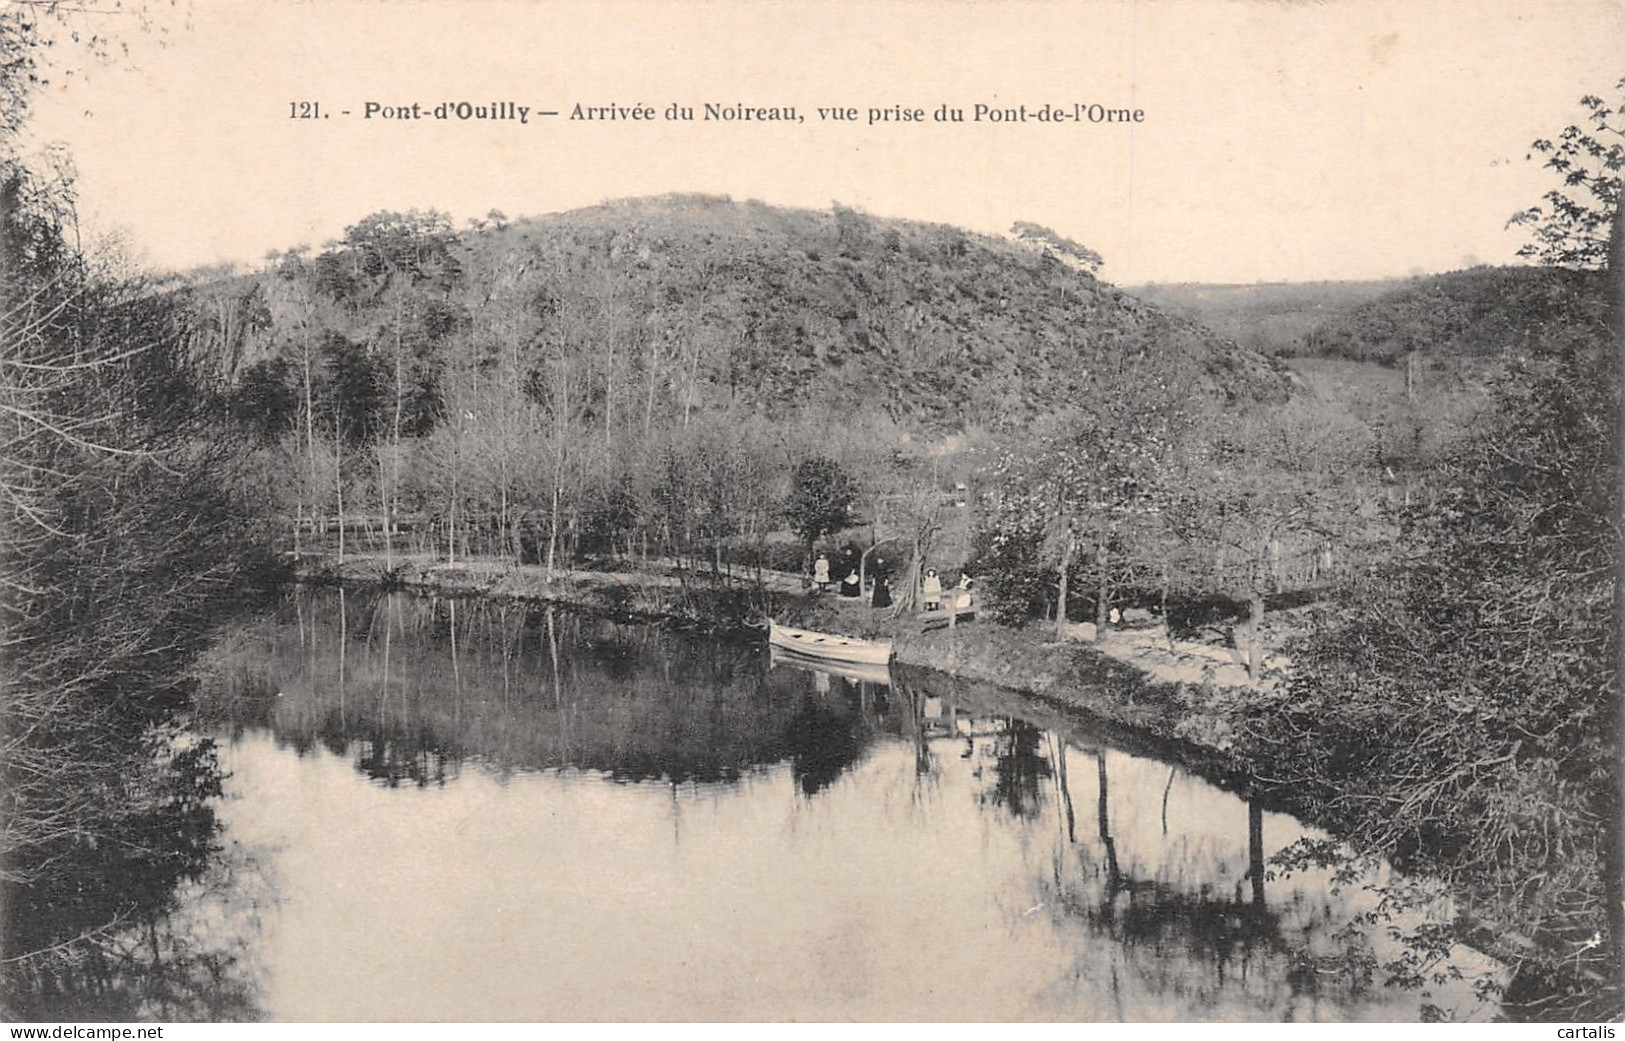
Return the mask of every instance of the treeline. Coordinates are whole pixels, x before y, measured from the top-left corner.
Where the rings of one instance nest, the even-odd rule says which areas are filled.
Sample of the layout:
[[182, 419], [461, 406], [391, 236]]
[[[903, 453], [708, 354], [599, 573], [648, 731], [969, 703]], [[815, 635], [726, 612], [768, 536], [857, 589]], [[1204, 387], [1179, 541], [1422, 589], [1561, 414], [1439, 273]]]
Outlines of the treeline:
[[[23, 1018], [115, 1014], [118, 1018], [204, 1016], [184, 990], [188, 972], [156, 940], [178, 884], [201, 876], [215, 847], [214, 797], [221, 777], [208, 741], [187, 741], [176, 725], [190, 698], [189, 664], [224, 616], [246, 601], [268, 532], [257, 530], [234, 476], [240, 440], [221, 420], [220, 404], [186, 352], [181, 320], [170, 302], [105, 254], [88, 254], [71, 246], [72, 184], [37, 175], [9, 152], [0, 161], [0, 416], [5, 430], [0, 465], [4, 526], [0, 547], [5, 660], [0, 683], [0, 1005]], [[170, 961], [169, 989], [125, 991], [130, 966], [156, 960]], [[126, 942], [135, 926], [146, 926], [141, 946]]]
[[315, 310], [320, 332], [342, 337], [367, 355], [387, 354], [397, 335], [414, 354], [435, 356], [453, 334], [472, 352], [490, 348], [492, 328], [474, 328], [494, 305], [513, 321], [522, 359], [533, 368], [538, 354], [585, 354], [584, 389], [613, 424], [632, 425], [648, 410], [652, 380], [654, 409], [714, 409], [733, 402], [770, 414], [809, 400], [838, 400], [853, 411], [876, 411], [928, 431], [1016, 425], [1071, 399], [1102, 348], [1127, 340], [1183, 357], [1214, 389], [1248, 398], [1285, 396], [1281, 374], [1253, 355], [1095, 280], [1073, 255], [1082, 248], [1051, 235], [1001, 241], [940, 225], [877, 219], [840, 206], [824, 214], [707, 197], [679, 196], [617, 203], [536, 220], [491, 223], [459, 234], [436, 213], [372, 214], [313, 256], [307, 248], [272, 258], [285, 289], [296, 283], [297, 316], [277, 303], [285, 294], [264, 276], [208, 286], [199, 292], [199, 346], [239, 367], [297, 354], [291, 321]]
[[1115, 292], [1080, 269], [1076, 246], [1049, 234], [1019, 246], [934, 226], [875, 220], [840, 206], [827, 215], [693, 197], [606, 206], [534, 223], [493, 222], [461, 234], [439, 213], [372, 214], [322, 251], [280, 254], [267, 274], [189, 290], [191, 349], [222, 366], [237, 419], [257, 436], [258, 495], [290, 530], [337, 548], [359, 530], [389, 557], [406, 548], [448, 556], [493, 555], [563, 567], [587, 554], [716, 556], [726, 542], [752, 544], [787, 526], [782, 507], [794, 468], [810, 458], [833, 457], [868, 493], [860, 515], [871, 520], [967, 464], [947, 464], [923, 442], [952, 430], [972, 444], [1129, 379], [1146, 358], [1182, 374], [1188, 392], [1212, 400], [1284, 397], [1285, 378], [1258, 358]]

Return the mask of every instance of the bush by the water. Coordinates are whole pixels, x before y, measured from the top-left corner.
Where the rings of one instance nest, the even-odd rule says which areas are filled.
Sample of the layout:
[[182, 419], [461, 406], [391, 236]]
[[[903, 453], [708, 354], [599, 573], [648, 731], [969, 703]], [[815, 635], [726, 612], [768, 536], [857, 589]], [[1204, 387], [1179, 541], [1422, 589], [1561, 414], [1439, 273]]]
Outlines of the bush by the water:
[[1580, 1020], [1617, 1016], [1620, 1010], [1620, 744], [1618, 575], [1622, 532], [1618, 445], [1621, 398], [1617, 354], [1605, 340], [1568, 353], [1556, 375], [1508, 382], [1502, 397], [1504, 422], [1452, 455], [1438, 501], [1408, 514], [1394, 560], [1348, 591], [1334, 622], [1287, 648], [1296, 664], [1289, 684], [1251, 705], [1240, 744], [1274, 792], [1363, 849], [1379, 851], [1414, 871], [1447, 881], [1471, 909], [1501, 930], [1534, 938], [1507, 1003], [1513, 1015]]

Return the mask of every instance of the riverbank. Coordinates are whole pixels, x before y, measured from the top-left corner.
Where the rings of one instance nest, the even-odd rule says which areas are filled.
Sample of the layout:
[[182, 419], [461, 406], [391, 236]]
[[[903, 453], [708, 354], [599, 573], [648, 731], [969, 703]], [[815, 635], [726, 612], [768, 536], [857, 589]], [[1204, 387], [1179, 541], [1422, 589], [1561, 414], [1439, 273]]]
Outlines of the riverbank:
[[[1102, 641], [1093, 641], [1093, 626], [1072, 626], [1064, 641], [1046, 624], [1014, 630], [980, 618], [926, 630], [917, 616], [896, 617], [849, 598], [809, 595], [799, 575], [736, 568], [719, 574], [668, 563], [642, 571], [559, 569], [482, 560], [452, 563], [425, 557], [351, 556], [341, 563], [310, 556], [294, 564], [300, 581], [403, 589], [424, 594], [479, 597], [556, 604], [631, 621], [650, 621], [725, 632], [757, 627], [767, 615], [791, 625], [893, 642], [895, 663], [1010, 690], [1067, 710], [1084, 712], [1103, 724], [1183, 749], [1180, 756], [1230, 774], [1240, 769], [1231, 756], [1236, 710], [1256, 691], [1236, 649], [1209, 643], [1168, 640], [1162, 626], [1110, 629]], [[1286, 663], [1266, 657], [1265, 685], [1278, 682]]]

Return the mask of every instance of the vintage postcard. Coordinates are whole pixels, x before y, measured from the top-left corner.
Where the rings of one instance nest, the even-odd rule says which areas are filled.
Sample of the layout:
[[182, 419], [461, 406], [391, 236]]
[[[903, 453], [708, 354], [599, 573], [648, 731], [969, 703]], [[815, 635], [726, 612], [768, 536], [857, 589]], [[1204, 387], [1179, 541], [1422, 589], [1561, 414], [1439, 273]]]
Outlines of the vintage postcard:
[[1603, 0], [904, 2], [20, 2], [1, 3], [0, 402], [6, 433], [2, 1012], [35, 1023], [960, 1022], [1544, 1022], [1608, 1037], [1623, 1007], [1618, 547], [1625, 7]]

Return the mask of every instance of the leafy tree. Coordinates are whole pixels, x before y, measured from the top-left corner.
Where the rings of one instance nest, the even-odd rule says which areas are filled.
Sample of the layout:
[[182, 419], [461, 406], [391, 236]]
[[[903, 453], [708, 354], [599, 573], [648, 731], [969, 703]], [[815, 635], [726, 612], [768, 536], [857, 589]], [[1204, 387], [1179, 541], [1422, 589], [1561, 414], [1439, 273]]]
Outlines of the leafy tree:
[[990, 533], [982, 542], [992, 553], [975, 564], [977, 572], [993, 579], [995, 611], [1007, 617], [1032, 595], [1032, 565], [1043, 563], [1054, 575], [1053, 615], [1059, 638], [1064, 638], [1076, 565], [1087, 560], [1095, 597], [1096, 638], [1103, 639], [1113, 590], [1135, 561], [1118, 559], [1118, 550], [1129, 544], [1147, 545], [1143, 539], [1130, 538], [1135, 529], [1158, 526], [1172, 490], [1172, 463], [1183, 416], [1197, 405], [1178, 389], [1182, 384], [1163, 361], [1125, 342], [1102, 358], [1101, 372], [1090, 380], [1085, 405], [1055, 418], [1031, 440], [1004, 454], [992, 473], [991, 523], [1033, 543], [1025, 549], [1013, 543], [1010, 534]]
[[262, 442], [276, 441], [295, 427], [300, 406], [299, 395], [295, 386], [296, 376], [289, 360], [281, 356], [261, 360], [244, 370], [232, 395], [231, 405], [233, 418], [242, 429], [254, 432]]
[[1549, 265], [1596, 270], [1609, 265], [1609, 240], [1620, 198], [1621, 175], [1625, 168], [1625, 77], [1614, 86], [1620, 96], [1611, 102], [1594, 95], [1583, 96], [1580, 103], [1587, 113], [1583, 121], [1565, 128], [1555, 141], [1544, 138], [1533, 143], [1530, 159], [1537, 153], [1545, 157], [1544, 166], [1559, 175], [1562, 184], [1544, 195], [1545, 205], [1532, 207], [1513, 215], [1508, 224], [1530, 227], [1533, 238], [1517, 254]]
[[1170, 483], [1163, 516], [1172, 532], [1196, 554], [1185, 562], [1184, 584], [1199, 583], [1209, 590], [1221, 590], [1249, 605], [1248, 619], [1237, 631], [1253, 680], [1260, 679], [1261, 654], [1259, 644], [1266, 595], [1286, 588], [1284, 561], [1290, 556], [1309, 554], [1329, 545], [1347, 549], [1388, 529], [1373, 502], [1361, 502], [1358, 478], [1368, 475], [1373, 442], [1370, 432], [1338, 415], [1326, 415], [1318, 403], [1298, 401], [1271, 410], [1255, 409], [1217, 415], [1195, 430], [1179, 461], [1184, 479]]
[[[994, 522], [1029, 537], [1042, 532], [1037, 544], [1054, 576], [1053, 613], [1059, 638], [1064, 638], [1074, 571], [1082, 554], [1088, 554], [1096, 596], [1097, 638], [1103, 636], [1114, 573], [1113, 549], [1123, 526], [1142, 516], [1160, 510], [1165, 488], [1163, 461], [1167, 446], [1162, 437], [1148, 430], [1104, 424], [1098, 415], [1074, 415], [1063, 421], [1060, 432], [1043, 436], [1019, 454], [1009, 452], [993, 476], [1004, 486], [994, 499]], [[1021, 555], [1002, 538], [990, 542], [1003, 548], [1000, 555], [977, 563], [978, 572], [990, 572], [994, 585], [1019, 590], [1032, 580], [998, 571], [1000, 557], [1020, 568]]]
[[406, 212], [380, 211], [369, 215], [346, 229], [343, 244], [352, 252], [357, 266], [362, 273], [375, 278], [406, 277], [414, 281], [428, 281], [445, 286], [452, 285], [461, 274], [461, 266], [451, 251], [458, 241], [450, 216], [439, 211], [421, 211], [413, 209]]
[[334, 333], [328, 333], [321, 344], [320, 355], [327, 378], [324, 384], [325, 394], [317, 399], [319, 413], [332, 417], [335, 434], [351, 446], [362, 446], [373, 443], [387, 427], [388, 405], [387, 394], [388, 374], [384, 360], [368, 353], [345, 338]]
[[1049, 524], [1047, 501], [1020, 481], [1001, 480], [1015, 459], [1008, 456], [992, 474], [995, 483], [983, 503], [984, 521], [976, 533], [969, 570], [978, 576], [977, 599], [981, 609], [1001, 623], [1019, 628], [1043, 613], [1051, 602], [1055, 571], [1045, 553]]
[[858, 493], [856, 483], [835, 460], [820, 456], [805, 459], [798, 463], [793, 473], [790, 492], [783, 506], [783, 513], [792, 531], [803, 543], [805, 568], [811, 570], [814, 549], [818, 540], [841, 531], [853, 523], [852, 508]]

